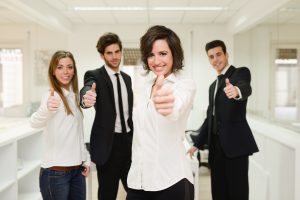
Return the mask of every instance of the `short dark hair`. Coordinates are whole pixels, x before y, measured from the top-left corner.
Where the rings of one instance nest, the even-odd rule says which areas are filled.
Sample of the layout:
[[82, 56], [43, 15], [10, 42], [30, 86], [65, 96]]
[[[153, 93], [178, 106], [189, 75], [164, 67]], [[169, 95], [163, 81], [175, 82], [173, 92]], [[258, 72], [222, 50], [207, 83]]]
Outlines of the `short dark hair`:
[[120, 48], [121, 52], [122, 50], [122, 44], [121, 40], [120, 40], [118, 35], [114, 33], [109, 32], [104, 34], [99, 38], [99, 39], [96, 46], [98, 52], [103, 55], [105, 51], [105, 48], [110, 45], [113, 44], [118, 44]]
[[205, 49], [207, 53], [210, 49], [217, 47], [221, 47], [225, 55], [227, 51], [226, 48], [226, 46], [224, 42], [220, 40], [214, 40], [206, 44]]
[[148, 72], [150, 71], [150, 67], [148, 65], [147, 59], [151, 54], [153, 43], [157, 40], [161, 39], [166, 40], [167, 43], [171, 51], [173, 57], [173, 61], [172, 72], [180, 71], [183, 67], [183, 62], [184, 58], [183, 49], [182, 49], [180, 40], [176, 33], [170, 29], [160, 25], [156, 25], [151, 27], [150, 27], [145, 34], [141, 37], [140, 42], [141, 59], [144, 64], [144, 69]]

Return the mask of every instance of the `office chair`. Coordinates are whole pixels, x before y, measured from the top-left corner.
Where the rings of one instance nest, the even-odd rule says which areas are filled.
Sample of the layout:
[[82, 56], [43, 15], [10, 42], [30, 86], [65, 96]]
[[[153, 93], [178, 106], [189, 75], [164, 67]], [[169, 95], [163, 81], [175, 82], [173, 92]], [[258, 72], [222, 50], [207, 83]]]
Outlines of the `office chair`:
[[[203, 166], [209, 168], [210, 168], [208, 161], [208, 145], [204, 145], [203, 147], [199, 149], [196, 153], [196, 156], [199, 162], [199, 167]], [[197, 136], [200, 133], [201, 127], [199, 129], [195, 130], [187, 130], [185, 131], [186, 135], [186, 138], [188, 142], [192, 145], [194, 144]]]

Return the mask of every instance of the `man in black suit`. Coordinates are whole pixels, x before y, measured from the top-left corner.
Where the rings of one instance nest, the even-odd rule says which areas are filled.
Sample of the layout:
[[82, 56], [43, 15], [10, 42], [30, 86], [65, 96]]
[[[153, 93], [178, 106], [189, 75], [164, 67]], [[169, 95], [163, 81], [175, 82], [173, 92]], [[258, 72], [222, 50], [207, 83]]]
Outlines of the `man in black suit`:
[[98, 200], [116, 200], [120, 178], [125, 190], [127, 190], [127, 176], [131, 162], [131, 153], [133, 126], [132, 119], [133, 96], [131, 78], [126, 74], [120, 70], [120, 65], [122, 54], [122, 44], [118, 36], [113, 33], [106, 33], [99, 38], [97, 45], [97, 49], [105, 63], [105, 65], [98, 69], [87, 71], [84, 76], [84, 86], [80, 92], [80, 97], [82, 108], [88, 108], [94, 106], [95, 110], [95, 117], [91, 132], [90, 143], [90, 148], [91, 160], [96, 164], [99, 187], [98, 192]]
[[208, 57], [210, 63], [217, 72], [218, 76], [217, 80], [210, 85], [209, 92], [209, 105], [207, 111], [207, 116], [196, 139], [194, 146], [188, 151], [191, 155], [205, 144], [209, 144], [209, 162], [211, 169], [211, 184], [213, 200], [249, 200], [248, 168], [249, 164], [248, 156], [259, 151], [246, 118], [246, 114], [247, 98], [251, 95], [252, 91], [250, 84], [251, 76], [249, 69], [245, 67], [236, 68], [228, 63], [228, 55], [224, 42], [219, 40], [215, 40], [206, 44], [206, 50]]

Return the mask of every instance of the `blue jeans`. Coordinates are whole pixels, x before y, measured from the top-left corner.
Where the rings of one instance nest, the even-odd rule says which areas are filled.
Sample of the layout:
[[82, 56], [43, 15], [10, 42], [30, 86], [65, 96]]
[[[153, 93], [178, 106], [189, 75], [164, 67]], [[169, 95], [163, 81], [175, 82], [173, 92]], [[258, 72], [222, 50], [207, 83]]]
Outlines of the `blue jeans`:
[[82, 168], [65, 172], [63, 171], [58, 171], [52, 170], [45, 168], [41, 168], [40, 173], [39, 181], [40, 185], [40, 189], [43, 199], [44, 200], [86, 200], [86, 186], [85, 177], [81, 173]]

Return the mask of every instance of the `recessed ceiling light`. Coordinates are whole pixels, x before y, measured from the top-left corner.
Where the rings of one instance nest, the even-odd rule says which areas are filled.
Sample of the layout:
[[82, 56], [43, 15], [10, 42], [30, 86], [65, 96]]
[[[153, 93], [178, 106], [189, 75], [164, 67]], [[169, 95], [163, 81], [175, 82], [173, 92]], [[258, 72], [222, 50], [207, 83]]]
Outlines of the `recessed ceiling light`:
[[216, 6], [210, 7], [191, 7], [193, 6], [187, 7], [104, 7], [90, 6], [92, 7], [86, 6], [77, 6], [73, 8], [75, 9], [73, 10], [80, 11], [142, 11], [146, 10], [161, 11], [216, 11], [227, 10], [227, 7]]
[[228, 8], [226, 7], [221, 7], [216, 6], [212, 7], [153, 7], [149, 9], [153, 10], [170, 11], [216, 11], [225, 10]]
[[147, 10], [147, 8], [145, 7], [104, 7], [90, 6], [92, 7], [86, 6], [78, 6], [73, 8], [75, 9], [73, 10], [82, 11], [140, 11]]
[[292, 7], [286, 7], [279, 10], [282, 12], [300, 12], [300, 8]]

